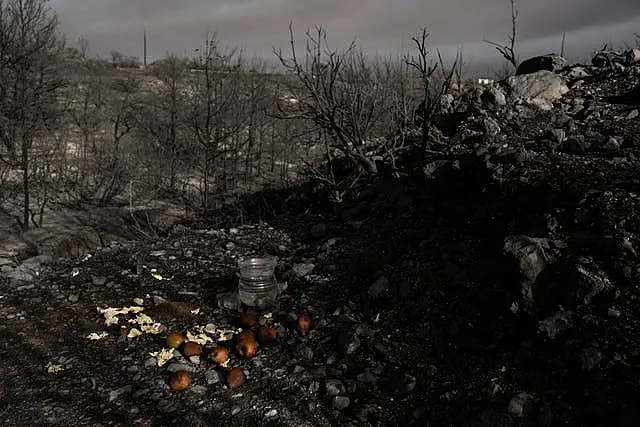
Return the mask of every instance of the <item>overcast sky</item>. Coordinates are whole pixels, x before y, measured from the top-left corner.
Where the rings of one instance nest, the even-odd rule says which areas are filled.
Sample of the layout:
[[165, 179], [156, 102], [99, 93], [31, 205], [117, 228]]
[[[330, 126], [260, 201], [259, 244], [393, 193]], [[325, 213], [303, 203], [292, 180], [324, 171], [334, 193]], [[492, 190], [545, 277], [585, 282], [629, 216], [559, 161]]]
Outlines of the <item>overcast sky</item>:
[[[448, 52], [462, 44], [466, 57], [477, 62], [486, 59], [500, 59], [496, 52], [482, 43], [483, 38], [504, 42], [510, 31], [510, 0], [52, 0], [59, 15], [63, 30], [71, 43], [79, 33], [89, 40], [93, 53], [106, 55], [112, 48], [141, 58], [143, 27], [147, 27], [150, 56], [156, 58], [170, 52], [181, 54], [192, 52], [208, 32], [215, 32], [218, 38], [227, 45], [243, 47], [249, 52], [271, 57], [272, 46], [287, 47], [288, 24], [290, 20], [301, 37], [305, 29], [319, 24], [327, 29], [331, 44], [338, 49], [356, 38], [366, 50], [386, 52], [400, 49], [421, 27], [426, 26], [431, 34], [431, 44]], [[603, 42], [621, 43], [633, 40], [633, 32], [640, 32], [640, 0], [519, 0], [519, 40], [522, 54], [532, 54], [559, 51], [562, 32], [567, 31], [566, 47], [568, 55], [580, 60]]]

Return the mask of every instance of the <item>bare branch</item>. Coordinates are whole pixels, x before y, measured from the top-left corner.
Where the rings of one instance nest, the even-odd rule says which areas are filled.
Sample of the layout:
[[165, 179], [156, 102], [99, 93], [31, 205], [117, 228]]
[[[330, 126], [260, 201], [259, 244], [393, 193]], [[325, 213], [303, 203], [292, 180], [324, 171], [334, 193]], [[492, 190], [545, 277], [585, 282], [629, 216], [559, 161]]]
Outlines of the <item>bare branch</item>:
[[495, 47], [496, 49], [507, 62], [511, 64], [514, 70], [518, 68], [519, 62], [518, 55], [516, 51], [517, 29], [517, 22], [519, 13], [516, 4], [516, 0], [510, 0], [511, 14], [511, 33], [508, 37], [508, 43], [502, 44], [488, 40], [484, 40], [484, 42]]

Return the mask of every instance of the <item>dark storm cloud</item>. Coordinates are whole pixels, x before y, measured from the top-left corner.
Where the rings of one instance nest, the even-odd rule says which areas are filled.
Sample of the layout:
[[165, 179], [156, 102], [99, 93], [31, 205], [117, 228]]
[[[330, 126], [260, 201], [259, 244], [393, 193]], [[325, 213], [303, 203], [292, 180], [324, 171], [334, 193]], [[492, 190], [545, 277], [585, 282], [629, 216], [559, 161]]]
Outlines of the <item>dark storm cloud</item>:
[[[299, 34], [312, 25], [322, 25], [327, 29], [331, 40], [337, 47], [357, 38], [366, 49], [388, 50], [399, 48], [403, 40], [423, 26], [430, 30], [432, 43], [439, 46], [463, 44], [472, 46], [486, 38], [503, 41], [510, 30], [509, 0], [52, 0], [59, 13], [63, 29], [71, 40], [76, 34], [86, 35], [94, 50], [104, 53], [111, 49], [118, 49], [132, 55], [139, 55], [143, 28], [147, 26], [152, 54], [158, 57], [168, 51], [183, 53], [191, 51], [210, 30], [226, 43], [244, 46], [247, 50], [269, 55], [272, 46], [286, 46], [288, 22], [292, 19]], [[520, 0], [518, 4], [520, 40], [524, 43], [559, 35], [564, 31], [582, 34], [581, 40], [604, 34], [610, 39], [621, 39], [631, 34], [611, 34], [606, 31], [634, 28], [630, 25], [619, 27], [625, 22], [640, 21], [640, 0]], [[586, 44], [579, 40], [574, 40], [575, 46]]]

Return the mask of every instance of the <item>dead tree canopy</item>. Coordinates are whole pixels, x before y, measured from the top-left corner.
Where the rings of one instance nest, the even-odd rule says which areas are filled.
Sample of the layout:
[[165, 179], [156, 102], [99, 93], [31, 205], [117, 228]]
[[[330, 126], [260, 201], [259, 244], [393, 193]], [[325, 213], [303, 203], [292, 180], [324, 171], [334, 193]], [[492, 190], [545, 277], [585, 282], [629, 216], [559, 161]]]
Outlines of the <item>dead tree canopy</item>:
[[374, 156], [368, 144], [386, 133], [381, 131], [380, 126], [388, 109], [388, 103], [384, 93], [388, 87], [383, 70], [370, 61], [354, 42], [343, 51], [331, 50], [328, 45], [325, 30], [319, 27], [313, 32], [306, 31], [306, 47], [303, 57], [298, 56], [292, 27], [290, 25], [290, 55], [286, 56], [280, 51], [274, 52], [292, 78], [287, 89], [297, 101], [294, 103], [289, 102], [281, 110], [284, 118], [308, 119], [327, 134], [331, 142], [331, 147], [337, 149], [361, 167], [366, 173], [374, 174], [378, 171]]

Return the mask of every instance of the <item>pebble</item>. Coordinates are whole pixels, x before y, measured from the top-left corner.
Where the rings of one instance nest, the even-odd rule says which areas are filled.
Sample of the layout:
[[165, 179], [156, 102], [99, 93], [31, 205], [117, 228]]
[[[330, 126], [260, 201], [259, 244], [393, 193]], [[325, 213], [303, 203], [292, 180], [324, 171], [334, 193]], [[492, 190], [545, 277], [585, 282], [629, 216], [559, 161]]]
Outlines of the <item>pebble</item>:
[[193, 372], [194, 368], [190, 365], [181, 363], [172, 363], [167, 367], [167, 371], [170, 373], [175, 373], [175, 372], [183, 370], [189, 372]]
[[585, 348], [580, 355], [581, 365], [583, 371], [590, 372], [596, 369], [601, 362], [603, 358], [602, 353], [598, 350], [594, 348]]
[[368, 291], [369, 296], [373, 299], [380, 299], [386, 295], [390, 286], [390, 282], [386, 277], [382, 276], [375, 281], [370, 287]]
[[377, 376], [372, 373], [369, 371], [365, 371], [357, 376], [359, 382], [363, 383], [364, 384], [372, 385], [376, 384], [378, 380]]
[[270, 418], [272, 418], [278, 415], [278, 411], [275, 409], [273, 409], [271, 410], [265, 414], [265, 417]]
[[109, 402], [111, 402], [117, 399], [124, 394], [129, 393], [131, 392], [133, 388], [132, 385], [128, 385], [112, 391], [109, 394]]
[[340, 395], [345, 393], [346, 389], [345, 385], [339, 380], [335, 379], [330, 379], [326, 381], [325, 386], [327, 396], [332, 397]]
[[93, 285], [98, 286], [104, 286], [107, 281], [106, 277], [100, 276], [94, 276], [93, 275], [92, 280]]
[[78, 302], [79, 300], [79, 295], [77, 294], [70, 294], [68, 298], [69, 302], [74, 303]]
[[339, 336], [338, 341], [339, 349], [343, 354], [350, 355], [354, 353], [360, 346], [361, 342], [356, 333], [344, 333]]
[[508, 407], [508, 412], [512, 417], [516, 418], [520, 418], [524, 417], [530, 413], [533, 408], [535, 401], [533, 396], [525, 392], [521, 392], [513, 397], [510, 401]]
[[309, 386], [309, 393], [314, 394], [318, 392], [320, 388], [320, 383], [316, 381], [313, 381]]
[[197, 395], [205, 395], [207, 392], [207, 388], [204, 386], [200, 385], [196, 385], [191, 387], [191, 392]]
[[210, 370], [206, 370], [204, 376], [205, 376], [205, 380], [209, 386], [210, 385], [216, 384], [220, 382], [220, 375], [217, 371], [208, 369]]
[[336, 410], [341, 411], [345, 409], [350, 405], [350, 401], [349, 397], [345, 396], [335, 396], [333, 399], [333, 406]]

